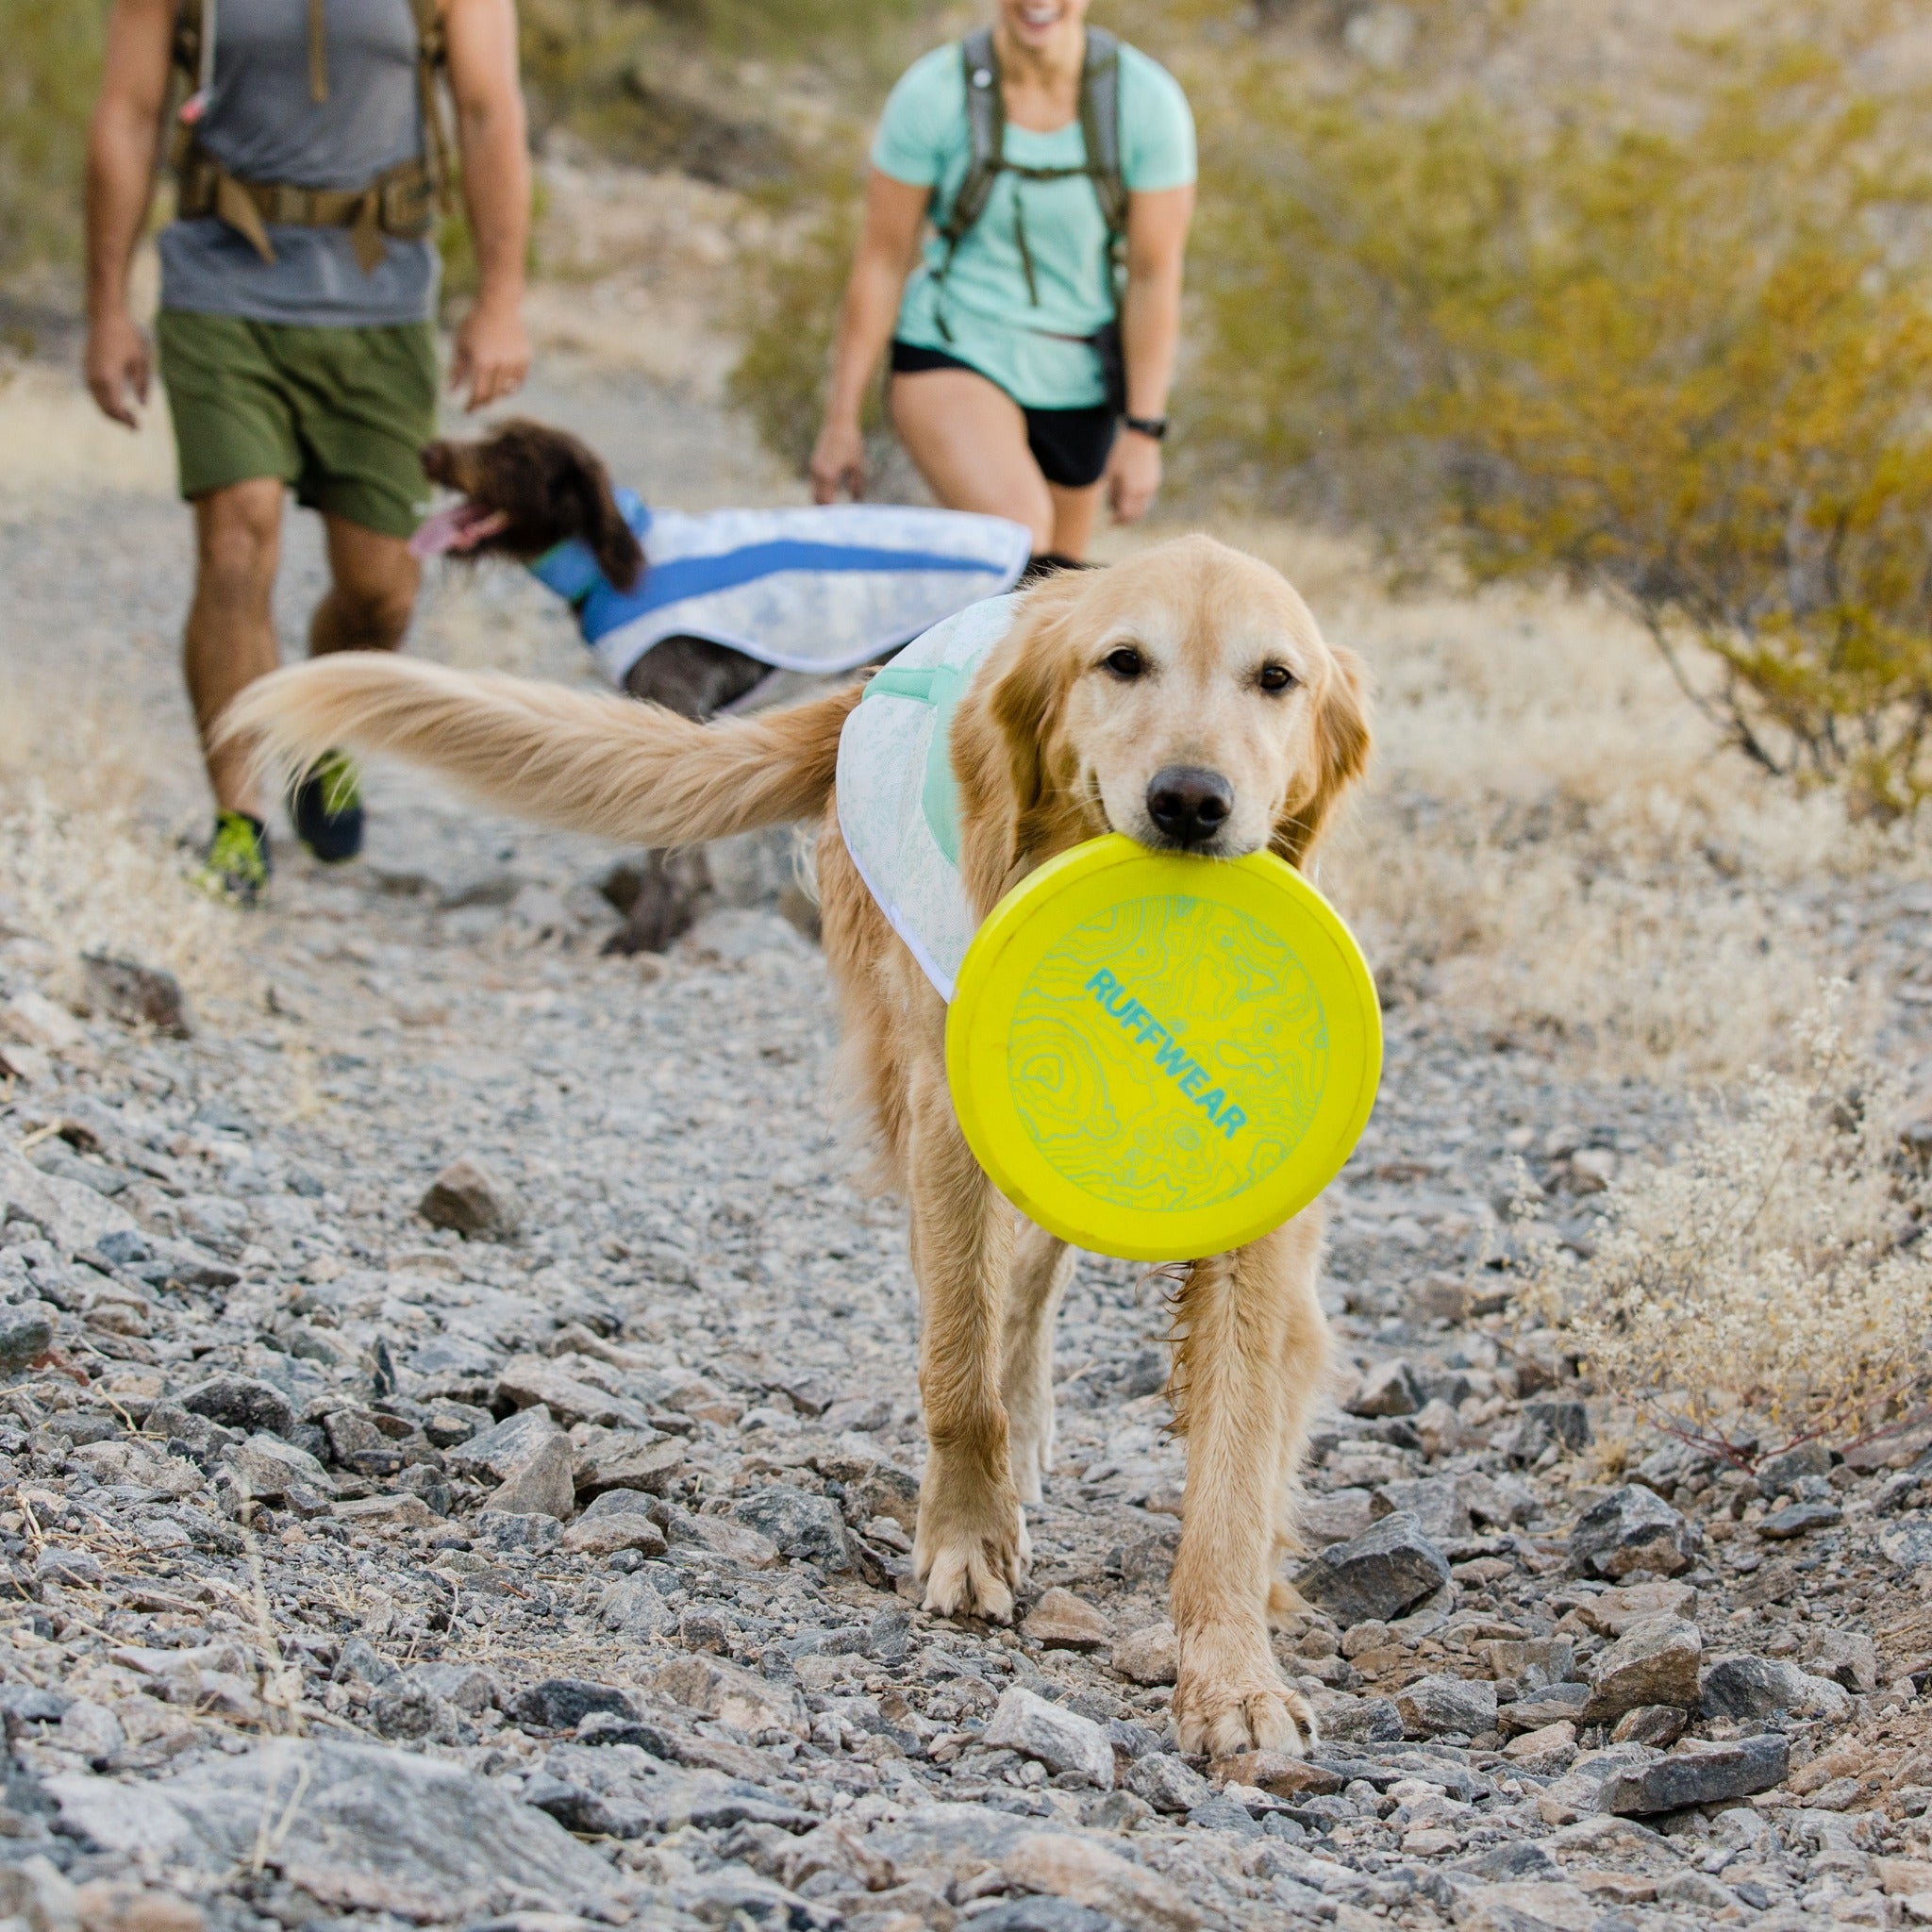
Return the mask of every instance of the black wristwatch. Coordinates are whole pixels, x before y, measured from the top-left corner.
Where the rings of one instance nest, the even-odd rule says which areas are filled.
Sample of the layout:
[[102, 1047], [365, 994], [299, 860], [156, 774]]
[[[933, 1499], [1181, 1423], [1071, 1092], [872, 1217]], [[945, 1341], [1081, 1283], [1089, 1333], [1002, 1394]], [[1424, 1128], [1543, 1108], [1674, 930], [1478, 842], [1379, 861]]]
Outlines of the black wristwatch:
[[1124, 418], [1124, 425], [1127, 429], [1147, 437], [1158, 441], [1164, 439], [1168, 431], [1169, 420], [1166, 416], [1151, 417], [1138, 417], [1128, 413]]

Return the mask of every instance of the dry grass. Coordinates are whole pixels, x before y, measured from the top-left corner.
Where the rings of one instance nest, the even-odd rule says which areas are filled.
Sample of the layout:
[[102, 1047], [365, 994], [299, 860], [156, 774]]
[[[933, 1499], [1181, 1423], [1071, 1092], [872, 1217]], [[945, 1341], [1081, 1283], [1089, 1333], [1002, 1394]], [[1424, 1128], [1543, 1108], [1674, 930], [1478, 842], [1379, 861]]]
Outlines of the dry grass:
[[1837, 1022], [1840, 989], [1834, 986], [1796, 1028], [1801, 1072], [1757, 1074], [1733, 1108], [1707, 1108], [1692, 1142], [1667, 1165], [1636, 1170], [1608, 1191], [1603, 1239], [1587, 1263], [1552, 1250], [1524, 1303], [1531, 1317], [1562, 1324], [1596, 1389], [1628, 1397], [1676, 1435], [1747, 1459], [1816, 1437], [1839, 1441], [1879, 1426], [1924, 1392], [1932, 1334], [1932, 1260], [1918, 1241], [1932, 1206], [1924, 1158], [1905, 1146], [1908, 1089], [1891, 1072], [1847, 1050]]

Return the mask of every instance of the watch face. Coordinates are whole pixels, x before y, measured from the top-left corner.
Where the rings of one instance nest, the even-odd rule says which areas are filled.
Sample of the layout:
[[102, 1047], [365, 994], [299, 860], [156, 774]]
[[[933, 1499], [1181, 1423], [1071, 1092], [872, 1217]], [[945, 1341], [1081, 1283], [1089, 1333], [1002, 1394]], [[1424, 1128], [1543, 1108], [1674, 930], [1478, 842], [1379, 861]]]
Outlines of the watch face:
[[1380, 1072], [1381, 1037], [1376, 991], [1353, 936], [1316, 890], [1271, 854], [1228, 862], [1151, 852], [1118, 834], [1088, 843], [1040, 869], [1000, 903], [975, 938], [961, 968], [946, 1031], [949, 1081], [967, 1142], [999, 1189], [1028, 1217], [1076, 1246], [1141, 1260], [1191, 1259], [1251, 1241], [1308, 1206], [1341, 1165], [1367, 1122]]

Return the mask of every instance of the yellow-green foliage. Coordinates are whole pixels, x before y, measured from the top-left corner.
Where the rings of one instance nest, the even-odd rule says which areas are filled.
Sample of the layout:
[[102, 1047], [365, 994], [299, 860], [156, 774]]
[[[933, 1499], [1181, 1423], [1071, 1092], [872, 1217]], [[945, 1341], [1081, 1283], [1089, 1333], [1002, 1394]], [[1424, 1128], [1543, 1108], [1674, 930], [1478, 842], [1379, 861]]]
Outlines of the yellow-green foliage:
[[1683, 133], [1633, 125], [1607, 102], [1580, 101], [1548, 132], [1467, 96], [1420, 114], [1358, 92], [1309, 100], [1258, 68], [1235, 91], [1242, 139], [1213, 157], [1236, 179], [1209, 207], [1200, 255], [1209, 329], [1198, 384], [1210, 439], [1265, 486], [1371, 519], [1402, 543], [1447, 539], [1476, 575], [1556, 572], [1609, 588], [1637, 609], [1669, 654], [1691, 639], [1710, 651], [1683, 679], [1732, 741], [1769, 769], [1807, 779], [1847, 779], [1874, 808], [1908, 809], [1932, 787], [1932, 439], [1924, 408], [1932, 368], [1927, 267], [1916, 229], [1926, 187], [1913, 146], [1922, 102], [1862, 96], [1837, 62], [1814, 52], [1746, 62], [1726, 47]]
[[0, 0], [0, 271], [31, 259], [76, 256], [80, 239], [80, 186], [86, 120], [99, 69], [103, 9], [92, 0]]

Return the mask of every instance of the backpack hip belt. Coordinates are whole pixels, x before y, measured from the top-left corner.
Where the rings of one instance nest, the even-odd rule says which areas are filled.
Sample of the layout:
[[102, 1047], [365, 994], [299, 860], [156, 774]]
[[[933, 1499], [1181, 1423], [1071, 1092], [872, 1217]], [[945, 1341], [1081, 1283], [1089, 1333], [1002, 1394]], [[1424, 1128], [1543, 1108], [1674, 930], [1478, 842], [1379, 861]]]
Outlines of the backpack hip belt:
[[428, 164], [419, 158], [403, 162], [358, 190], [329, 190], [240, 179], [216, 161], [191, 137], [177, 164], [177, 211], [182, 218], [214, 216], [244, 236], [266, 263], [276, 259], [267, 230], [268, 225], [350, 228], [356, 258], [366, 275], [383, 259], [385, 236], [407, 240], [423, 240], [434, 230], [438, 212], [438, 188]]

